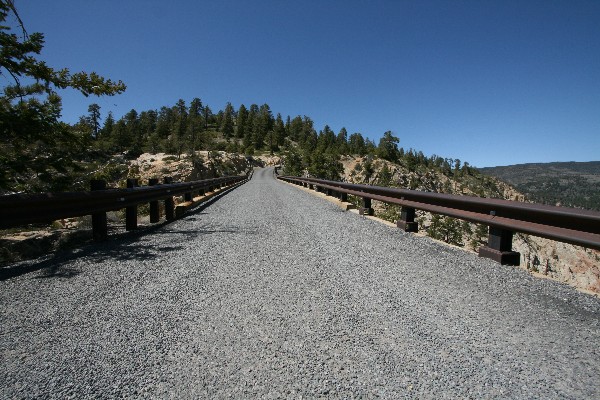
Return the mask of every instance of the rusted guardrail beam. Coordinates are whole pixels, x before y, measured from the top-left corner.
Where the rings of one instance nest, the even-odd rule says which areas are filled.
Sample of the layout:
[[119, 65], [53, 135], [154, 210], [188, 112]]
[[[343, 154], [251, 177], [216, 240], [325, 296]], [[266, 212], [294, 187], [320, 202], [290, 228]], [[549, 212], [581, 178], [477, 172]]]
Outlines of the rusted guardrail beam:
[[402, 206], [401, 216], [396, 225], [407, 231], [415, 231], [419, 228], [414, 220], [414, 210], [420, 210], [452, 217], [476, 223], [486, 224], [489, 228], [488, 244], [479, 250], [480, 256], [491, 258], [504, 264], [519, 264], [520, 255], [512, 250], [512, 237], [514, 232], [520, 232], [594, 249], [600, 250], [600, 213], [592, 211], [504, 200], [452, 195], [347, 183], [309, 178], [283, 176], [277, 178], [296, 184], [308, 185], [362, 197], [363, 201], [363, 213], [370, 212], [370, 199]]
[[126, 208], [127, 212], [126, 224], [128, 229], [134, 229], [137, 224], [137, 214], [136, 205], [144, 203], [150, 203], [150, 222], [158, 222], [159, 218], [158, 200], [163, 200], [167, 201], [167, 219], [169, 219], [168, 204], [172, 204], [174, 196], [190, 194], [194, 192], [204, 193], [208, 188], [232, 185], [247, 180], [248, 176], [230, 176], [191, 182], [163, 184], [159, 185], [157, 179], [151, 179], [148, 186], [140, 187], [133, 181], [128, 184], [129, 188], [125, 189], [107, 189], [104, 181], [92, 181], [92, 190], [88, 192], [76, 192], [29, 194], [17, 194], [0, 197], [0, 228], [8, 228], [33, 223], [42, 223], [51, 222], [58, 219], [92, 215], [92, 222], [95, 239], [100, 240], [106, 237], [106, 212]]
[[534, 222], [540, 222], [559, 227], [571, 227], [576, 224], [587, 232], [600, 233], [600, 213], [594, 211], [563, 207], [513, 201], [501, 199], [485, 198], [470, 196], [425, 192], [413, 190], [354, 184], [310, 178], [299, 178], [306, 182], [316, 182], [327, 185], [331, 188], [340, 188], [358, 191], [365, 191], [365, 196], [374, 195], [380, 195], [434, 205], [440, 205], [446, 207], [460, 209], [467, 209], [471, 211], [488, 214], [493, 212], [499, 216]]

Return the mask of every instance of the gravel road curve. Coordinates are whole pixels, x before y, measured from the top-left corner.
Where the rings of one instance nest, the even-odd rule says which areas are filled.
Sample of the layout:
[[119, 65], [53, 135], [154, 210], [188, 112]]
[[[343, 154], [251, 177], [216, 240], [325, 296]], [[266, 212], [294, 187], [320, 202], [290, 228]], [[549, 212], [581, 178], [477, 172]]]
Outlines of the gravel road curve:
[[534, 279], [524, 271], [501, 265], [338, 209], [334, 204], [272, 178], [272, 169], [256, 170], [253, 179], [204, 209], [144, 235], [126, 235], [124, 240], [90, 245], [71, 254], [21, 264], [24, 268], [36, 271], [0, 281], [0, 398], [377, 398], [440, 398], [583, 399], [600, 398], [600, 300], [550, 280]]

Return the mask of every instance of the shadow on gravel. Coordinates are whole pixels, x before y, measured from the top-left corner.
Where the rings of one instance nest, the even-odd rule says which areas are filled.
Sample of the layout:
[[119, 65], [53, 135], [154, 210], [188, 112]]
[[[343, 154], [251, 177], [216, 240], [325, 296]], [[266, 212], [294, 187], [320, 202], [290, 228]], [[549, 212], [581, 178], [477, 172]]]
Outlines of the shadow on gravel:
[[31, 272], [41, 271], [41, 275], [36, 276], [35, 279], [58, 278], [72, 278], [84, 271], [69, 266], [74, 259], [86, 258], [87, 265], [92, 268], [101, 268], [103, 263], [109, 261], [126, 261], [135, 260], [140, 261], [154, 259], [157, 255], [180, 250], [183, 246], [165, 246], [159, 247], [139, 241], [141, 234], [136, 233], [134, 238], [132, 234], [117, 241], [113, 241], [97, 244], [93, 243], [83, 248], [68, 250], [47, 258], [23, 262], [13, 266], [0, 269], [0, 280], [4, 280]]
[[[90, 267], [109, 260], [124, 261], [136, 260], [140, 261], [149, 260], [169, 252], [181, 250], [183, 246], [173, 245], [160, 247], [144, 242], [143, 237], [149, 234], [157, 233], [162, 229], [161, 233], [169, 234], [184, 234], [190, 236], [197, 236], [201, 234], [210, 234], [219, 232], [236, 233], [236, 230], [175, 230], [163, 229], [171, 223], [164, 221], [154, 225], [142, 228], [136, 231], [111, 234], [106, 242], [96, 243], [90, 242], [80, 248], [65, 249], [42, 258], [19, 262], [15, 264], [0, 268], [0, 281], [5, 280], [36, 271], [42, 271], [41, 275], [36, 276], [35, 279], [57, 278], [72, 278], [84, 271], [69, 266], [73, 260], [85, 257]], [[226, 194], [240, 186], [236, 186], [219, 194], [192, 210], [180, 220], [196, 221], [200, 215], [207, 214], [200, 212]]]

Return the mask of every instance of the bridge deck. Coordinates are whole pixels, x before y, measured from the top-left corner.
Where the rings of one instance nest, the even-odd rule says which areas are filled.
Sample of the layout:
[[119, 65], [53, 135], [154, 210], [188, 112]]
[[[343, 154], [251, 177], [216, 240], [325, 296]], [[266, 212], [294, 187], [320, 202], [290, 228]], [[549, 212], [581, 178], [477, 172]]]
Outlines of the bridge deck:
[[0, 398], [128, 397], [219, 398], [377, 397], [392, 398], [600, 398], [600, 301], [554, 281], [532, 279], [527, 273], [395, 229], [341, 210], [330, 203], [273, 179], [271, 169], [257, 170], [252, 181], [236, 189], [203, 210], [144, 235], [128, 235], [125, 240], [92, 245], [74, 254], [22, 264], [36, 271], [0, 282]]

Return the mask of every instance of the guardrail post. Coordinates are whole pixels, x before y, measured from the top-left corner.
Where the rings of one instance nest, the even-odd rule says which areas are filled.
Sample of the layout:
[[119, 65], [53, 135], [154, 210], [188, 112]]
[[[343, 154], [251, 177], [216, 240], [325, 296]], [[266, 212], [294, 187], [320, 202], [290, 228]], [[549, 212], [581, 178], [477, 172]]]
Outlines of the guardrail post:
[[479, 256], [482, 257], [489, 258], [503, 265], [513, 265], [517, 266], [520, 265], [520, 253], [512, 251], [512, 244], [513, 232], [508, 230], [490, 226], [489, 229], [488, 242], [487, 246], [483, 246], [479, 248]]
[[[137, 229], [137, 205], [134, 205], [126, 207], [126, 230], [128, 231]], [[138, 186], [138, 179], [127, 179], [127, 188], [133, 188]]]
[[[150, 208], [150, 223], [155, 223], [159, 222], [160, 218], [159, 205], [157, 200], [154, 200], [149, 202]], [[157, 185], [159, 181], [157, 178], [150, 178], [147, 185], [152, 186]]]
[[[100, 212], [92, 214], [92, 232], [94, 241], [102, 241], [107, 239], [108, 235], [107, 217], [106, 212]], [[106, 181], [102, 180], [91, 180], [91, 191], [106, 190]]]
[[326, 190], [326, 195], [328, 196], [332, 196], [333, 194], [333, 193], [332, 189], [328, 188]]
[[341, 202], [348, 202], [348, 197], [347, 193], [343, 192], [339, 192], [339, 197]]
[[371, 200], [370, 198], [363, 197], [363, 207], [359, 209], [359, 214], [362, 215], [374, 215], [374, 211], [372, 207]]
[[402, 229], [406, 232], [418, 232], [418, 223], [414, 221], [415, 215], [415, 209], [410, 207], [404, 207], [404, 205], [401, 209], [401, 214], [400, 218], [397, 222], [397, 227]]
[[[171, 221], [175, 219], [174, 206], [174, 200], [172, 195], [171, 195], [166, 198], [165, 199], [164, 204], [165, 202], [165, 216], [167, 221]], [[170, 177], [164, 177], [164, 183], [167, 184], [171, 184], [172, 182], [172, 178]]]
[[192, 192], [187, 192], [185, 193], [184, 194], [184, 201], [188, 202], [191, 201], [192, 201]]

